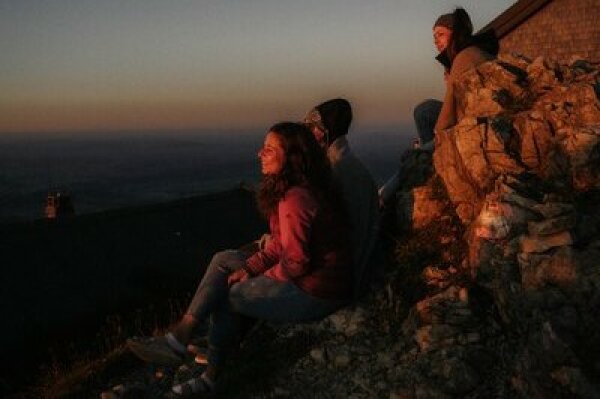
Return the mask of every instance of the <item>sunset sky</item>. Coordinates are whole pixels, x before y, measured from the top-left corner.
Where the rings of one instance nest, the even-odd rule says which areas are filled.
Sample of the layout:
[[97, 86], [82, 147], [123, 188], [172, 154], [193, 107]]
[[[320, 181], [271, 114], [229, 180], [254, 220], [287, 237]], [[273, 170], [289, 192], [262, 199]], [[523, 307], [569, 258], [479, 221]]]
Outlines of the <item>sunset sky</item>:
[[477, 30], [515, 2], [508, 0], [210, 0], [0, 0], [0, 132], [95, 131], [113, 130], [243, 128], [263, 127], [281, 119], [298, 119], [313, 105], [328, 98], [342, 96], [352, 101], [359, 126], [390, 127], [410, 123], [413, 106], [422, 99], [441, 96], [443, 89], [442, 68], [435, 63], [431, 29], [436, 17], [458, 5], [466, 7]]

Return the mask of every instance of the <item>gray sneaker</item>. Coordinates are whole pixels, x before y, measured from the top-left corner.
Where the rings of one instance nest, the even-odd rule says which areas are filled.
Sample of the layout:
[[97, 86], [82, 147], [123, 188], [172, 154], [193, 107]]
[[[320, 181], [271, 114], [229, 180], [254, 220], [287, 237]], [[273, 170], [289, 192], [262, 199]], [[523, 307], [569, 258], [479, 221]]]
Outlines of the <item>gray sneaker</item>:
[[170, 345], [164, 336], [158, 337], [134, 337], [127, 340], [127, 346], [137, 357], [146, 362], [166, 366], [179, 366], [184, 360], [185, 352], [179, 352]]

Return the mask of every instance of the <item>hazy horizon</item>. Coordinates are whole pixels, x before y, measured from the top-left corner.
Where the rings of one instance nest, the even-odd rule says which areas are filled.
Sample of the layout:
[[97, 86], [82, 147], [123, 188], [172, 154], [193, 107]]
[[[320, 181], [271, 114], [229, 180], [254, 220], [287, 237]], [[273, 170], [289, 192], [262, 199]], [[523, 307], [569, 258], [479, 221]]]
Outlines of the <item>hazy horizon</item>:
[[[41, 218], [46, 194], [56, 190], [69, 192], [74, 200], [76, 213], [80, 214], [108, 209], [157, 203], [235, 188], [240, 182], [253, 183], [259, 180], [260, 170], [257, 153], [263, 142], [264, 132], [251, 131], [242, 133], [215, 134], [179, 134], [175, 131], [168, 134], [101, 135], [94, 136], [86, 135], [57, 136], [45, 135], [32, 137], [16, 136], [0, 136], [0, 223]], [[408, 136], [390, 132], [353, 132], [349, 137], [351, 146], [380, 184], [394, 172], [401, 153], [409, 144]]]
[[[165, 135], [173, 137], [206, 135], [210, 136], [248, 134], [265, 134], [269, 127], [275, 122], [271, 122], [267, 125], [231, 128], [223, 127], [184, 128], [182, 129], [160, 128], [152, 129], [145, 128], [131, 129], [90, 129], [39, 131], [9, 131], [1, 132], [0, 137], [0, 141], [5, 140], [35, 138], [100, 138], [137, 137], [142, 136], [146, 137], [161, 136]], [[353, 123], [348, 133], [350, 136], [359, 135], [365, 135], [371, 132], [397, 134], [401, 136], [410, 135], [416, 135], [416, 128], [412, 122], [402, 122], [398, 124], [382, 125], [360, 125]], [[301, 121], [297, 118], [295, 119], [288, 119], [288, 121]]]
[[296, 1], [256, 0], [251, 2], [207, 0], [203, 1], [182, 0], [167, 2], [156, 0], [82, 0], [28, 1], [0, 0], [0, 50], [4, 56], [0, 71], [0, 133], [199, 129], [266, 128], [275, 121], [298, 119], [315, 104], [333, 97], [346, 97], [353, 103], [357, 126], [398, 126], [411, 123], [413, 107], [422, 99], [442, 97], [443, 91], [442, 69], [434, 60], [431, 27], [438, 15], [452, 11], [455, 6], [464, 6], [472, 17], [475, 29], [479, 29], [511, 5], [515, 0], [474, 1], [429, 1], [423, 2], [380, 0], [368, 2], [357, 0]]

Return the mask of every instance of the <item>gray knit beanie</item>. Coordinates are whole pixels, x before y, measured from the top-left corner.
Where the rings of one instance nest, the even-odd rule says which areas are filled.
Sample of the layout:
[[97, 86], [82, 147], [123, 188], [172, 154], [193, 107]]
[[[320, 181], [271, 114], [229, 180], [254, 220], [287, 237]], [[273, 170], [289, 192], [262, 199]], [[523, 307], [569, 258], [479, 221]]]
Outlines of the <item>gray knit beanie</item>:
[[442, 26], [452, 30], [454, 26], [454, 18], [453, 13], [447, 13], [449, 14], [444, 14], [439, 17], [435, 22], [433, 27], [435, 28], [437, 26]]

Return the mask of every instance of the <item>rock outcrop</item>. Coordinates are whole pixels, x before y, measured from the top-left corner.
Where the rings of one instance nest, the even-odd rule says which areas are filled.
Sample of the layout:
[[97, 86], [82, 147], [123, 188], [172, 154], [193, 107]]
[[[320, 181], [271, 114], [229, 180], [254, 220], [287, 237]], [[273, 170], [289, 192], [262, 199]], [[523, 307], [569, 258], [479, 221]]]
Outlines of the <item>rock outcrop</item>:
[[[600, 131], [600, 71], [598, 66], [579, 60], [568, 65], [558, 65], [540, 58], [532, 61], [516, 56], [504, 55], [467, 73], [457, 87], [459, 112], [465, 115], [454, 128], [437, 133], [433, 158], [435, 178], [441, 179], [453, 208], [454, 215], [464, 229], [463, 241], [468, 251], [448, 269], [425, 268], [423, 277], [430, 288], [429, 293], [414, 306], [404, 324], [404, 333], [412, 335], [421, 360], [429, 359], [429, 388], [441, 390], [439, 398], [448, 395], [542, 397], [600, 397], [600, 322], [597, 317], [600, 306]], [[436, 201], [442, 201], [438, 196], [415, 196], [411, 209], [432, 208], [432, 225], [439, 221]], [[398, 210], [406, 213], [405, 196], [413, 192], [432, 192], [422, 188], [413, 188], [398, 195]], [[413, 395], [399, 397], [419, 397], [415, 384], [400, 389]], [[443, 363], [442, 371], [434, 376], [438, 361]], [[412, 223], [412, 228], [423, 228], [422, 223]]]
[[598, 100], [600, 89], [600, 76], [597, 68], [583, 61], [574, 62], [571, 66], [554, 65], [540, 58], [532, 62], [513, 56], [502, 56], [498, 61], [486, 63], [466, 74], [456, 90], [460, 99], [457, 106], [464, 116], [455, 127], [439, 133], [436, 137], [436, 148], [434, 156], [435, 171], [442, 177], [450, 198], [457, 207], [457, 214], [465, 224], [472, 222], [480, 212], [487, 195], [498, 191], [498, 180], [510, 176], [520, 180], [535, 177], [548, 186], [546, 191], [580, 193], [600, 188], [600, 112]]

